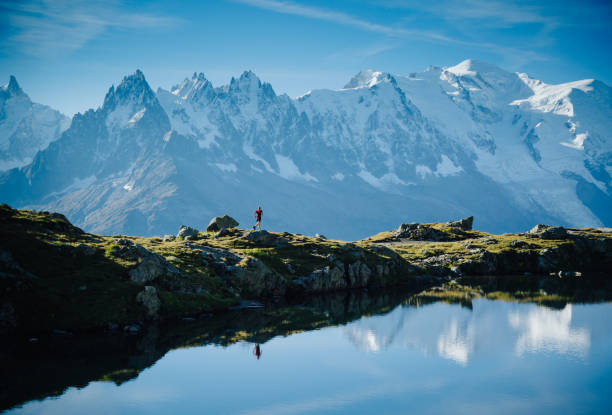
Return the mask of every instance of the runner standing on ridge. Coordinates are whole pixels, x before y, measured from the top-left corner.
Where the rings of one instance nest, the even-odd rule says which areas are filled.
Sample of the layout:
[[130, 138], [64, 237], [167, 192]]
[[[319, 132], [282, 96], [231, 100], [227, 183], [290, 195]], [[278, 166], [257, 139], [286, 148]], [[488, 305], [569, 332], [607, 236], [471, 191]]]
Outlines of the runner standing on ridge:
[[256, 211], [255, 210], [254, 216], [255, 214], [256, 223], [253, 227], [253, 231], [254, 230], [258, 227], [261, 232], [261, 223], [263, 211], [261, 208], [261, 206], [260, 205]]

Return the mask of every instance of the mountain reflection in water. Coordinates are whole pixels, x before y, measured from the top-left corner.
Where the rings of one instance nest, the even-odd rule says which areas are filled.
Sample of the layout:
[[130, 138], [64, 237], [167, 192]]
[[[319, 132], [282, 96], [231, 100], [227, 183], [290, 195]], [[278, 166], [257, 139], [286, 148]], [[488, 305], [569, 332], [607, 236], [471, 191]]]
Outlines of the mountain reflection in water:
[[590, 328], [572, 325], [572, 311], [574, 306], [568, 304], [561, 310], [553, 309], [532, 304], [522, 304], [480, 299], [472, 301], [472, 310], [444, 303], [431, 304], [425, 307], [398, 307], [386, 315], [362, 318], [346, 326], [342, 329], [346, 337], [360, 350], [368, 352], [377, 352], [393, 346], [418, 349], [428, 356], [436, 353], [443, 358], [449, 359], [466, 366], [475, 353], [481, 353], [514, 354], [519, 356], [525, 353], [551, 352], [561, 354], [571, 354], [578, 357], [586, 357], [590, 346]]
[[147, 327], [138, 336], [105, 333], [93, 336], [47, 337], [35, 343], [18, 344], [2, 354], [0, 381], [1, 408], [10, 408], [7, 413], [89, 414], [140, 413], [288, 414], [373, 413], [403, 414], [407, 412], [439, 413], [594, 412], [609, 413], [608, 392], [612, 386], [612, 303], [556, 304], [554, 308], [528, 303], [473, 299], [468, 306], [415, 297], [413, 292], [391, 291], [372, 293], [362, 291], [302, 299], [299, 304], [268, 304], [265, 308], [238, 311], [192, 321]]

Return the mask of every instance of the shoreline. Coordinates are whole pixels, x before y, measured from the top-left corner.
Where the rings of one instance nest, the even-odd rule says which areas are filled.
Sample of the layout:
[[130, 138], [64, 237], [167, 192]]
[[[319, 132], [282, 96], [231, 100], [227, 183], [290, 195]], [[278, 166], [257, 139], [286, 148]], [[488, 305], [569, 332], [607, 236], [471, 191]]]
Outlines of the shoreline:
[[608, 280], [607, 272], [612, 268], [612, 233], [596, 229], [570, 229], [539, 225], [527, 233], [495, 235], [471, 229], [472, 218], [454, 222], [426, 224], [402, 224], [398, 229], [353, 242], [329, 240], [322, 236], [312, 237], [294, 234], [224, 228], [206, 232], [182, 226], [177, 236], [144, 238], [119, 235], [105, 236], [86, 233], [70, 224], [62, 214], [17, 210], [0, 204], [0, 267], [2, 290], [0, 301], [0, 331], [7, 333], [64, 333], [111, 330], [138, 332], [147, 322], [197, 317], [267, 298], [299, 299], [318, 294], [366, 289], [373, 290], [403, 285], [416, 291], [452, 283], [467, 276], [490, 276], [502, 280], [504, 276], [513, 275], [528, 281], [545, 277], [553, 280], [574, 280], [579, 286], [589, 280]]

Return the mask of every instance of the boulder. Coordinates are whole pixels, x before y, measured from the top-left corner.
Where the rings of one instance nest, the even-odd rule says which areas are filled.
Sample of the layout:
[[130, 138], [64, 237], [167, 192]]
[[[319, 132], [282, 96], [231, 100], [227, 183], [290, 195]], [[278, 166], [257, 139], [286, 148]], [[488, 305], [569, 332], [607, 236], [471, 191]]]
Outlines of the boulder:
[[162, 276], [167, 275], [180, 275], [179, 271], [171, 264], [164, 259], [161, 255], [154, 253], [126, 238], [122, 238], [113, 240], [119, 245], [113, 248], [112, 255], [128, 260], [135, 261], [139, 261], [138, 265], [128, 272], [131, 281], [140, 284], [144, 284], [153, 281]]
[[456, 227], [461, 229], [465, 231], [472, 230], [474, 216], [471, 216], [457, 221], [453, 221], [446, 223], [450, 227]]
[[568, 234], [564, 227], [538, 224], [529, 231], [528, 234], [538, 237], [542, 239], [566, 239], [568, 236]]
[[209, 223], [206, 229], [207, 232], [217, 232], [224, 228], [233, 228], [238, 226], [240, 224], [236, 220], [231, 217], [227, 215], [219, 216], [212, 219]]
[[140, 284], [144, 284], [155, 280], [159, 277], [165, 274], [166, 269], [165, 268], [160, 261], [158, 261], [153, 258], [146, 258], [136, 267], [129, 271], [130, 280], [136, 283]]
[[260, 246], [277, 247], [282, 246], [288, 244], [288, 240], [282, 237], [268, 232], [264, 230], [259, 231], [252, 231], [247, 234], [246, 239]]
[[161, 302], [158, 295], [156, 288], [152, 286], [145, 286], [143, 291], [137, 294], [136, 299], [138, 303], [142, 304], [146, 312], [147, 317], [152, 319], [157, 318], [161, 306]]
[[175, 240], [175, 236], [173, 235], [167, 234], [163, 236], [163, 241], [166, 242], [167, 242]]
[[188, 237], [195, 238], [198, 236], [198, 230], [187, 226], [181, 225], [177, 234], [177, 238], [182, 238], [187, 239]]

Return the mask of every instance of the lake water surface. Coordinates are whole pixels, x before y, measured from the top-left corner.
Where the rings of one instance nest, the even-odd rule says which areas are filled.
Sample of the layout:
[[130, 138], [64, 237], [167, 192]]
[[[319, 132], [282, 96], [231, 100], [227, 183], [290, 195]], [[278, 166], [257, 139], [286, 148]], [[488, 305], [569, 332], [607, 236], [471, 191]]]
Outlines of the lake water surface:
[[[67, 387], [60, 396], [29, 401], [6, 412], [14, 414], [299, 414], [513, 413], [603, 413], [612, 414], [612, 303], [568, 304], [553, 308], [531, 304], [480, 299], [472, 301], [472, 308], [448, 303], [412, 304], [401, 302], [378, 314], [366, 315], [330, 326], [293, 334], [289, 331], [264, 337], [265, 324], [257, 329], [262, 340], [229, 342], [225, 345], [207, 344], [171, 349], [127, 381], [91, 381], [79, 387]], [[257, 358], [255, 341], [262, 341]], [[234, 330], [231, 336], [241, 336], [241, 330]]]

